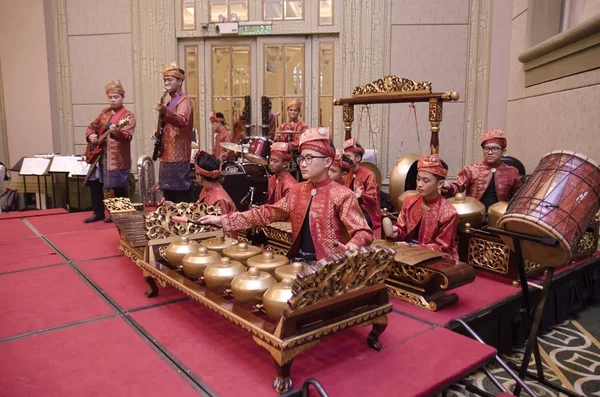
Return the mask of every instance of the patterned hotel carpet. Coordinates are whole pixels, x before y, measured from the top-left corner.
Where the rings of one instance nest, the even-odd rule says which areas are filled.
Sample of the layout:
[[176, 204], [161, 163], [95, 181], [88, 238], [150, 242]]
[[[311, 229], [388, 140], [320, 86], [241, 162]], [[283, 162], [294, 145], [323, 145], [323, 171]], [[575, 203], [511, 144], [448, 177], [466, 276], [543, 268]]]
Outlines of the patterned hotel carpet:
[[[560, 384], [564, 387], [582, 396], [600, 396], [600, 303], [596, 303], [565, 322], [556, 326], [539, 338], [541, 355], [544, 363], [544, 373], [547, 379]], [[485, 375], [481, 370], [471, 375], [465, 380], [494, 395], [501, 394], [498, 390]], [[513, 390], [515, 383], [511, 377], [501, 368], [490, 364], [489, 369], [502, 383], [509, 391]], [[541, 397], [566, 396], [529, 379], [526, 383]], [[446, 394], [450, 397], [472, 397], [476, 395], [465, 390], [463, 386], [456, 384]], [[524, 351], [524, 347], [502, 357], [520, 364]], [[530, 372], [536, 373], [533, 358], [529, 366]], [[527, 396], [523, 391], [520, 396]]]

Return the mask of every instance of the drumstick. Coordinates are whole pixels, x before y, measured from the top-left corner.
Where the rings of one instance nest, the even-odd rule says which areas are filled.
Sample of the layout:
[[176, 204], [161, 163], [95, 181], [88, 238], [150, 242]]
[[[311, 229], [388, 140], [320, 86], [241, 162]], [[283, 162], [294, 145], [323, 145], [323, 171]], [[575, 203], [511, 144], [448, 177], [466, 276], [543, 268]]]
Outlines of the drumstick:
[[342, 248], [343, 250], [347, 250], [347, 249], [346, 245], [343, 244], [336, 240], [333, 241], [333, 246], [337, 248], [338, 247]]

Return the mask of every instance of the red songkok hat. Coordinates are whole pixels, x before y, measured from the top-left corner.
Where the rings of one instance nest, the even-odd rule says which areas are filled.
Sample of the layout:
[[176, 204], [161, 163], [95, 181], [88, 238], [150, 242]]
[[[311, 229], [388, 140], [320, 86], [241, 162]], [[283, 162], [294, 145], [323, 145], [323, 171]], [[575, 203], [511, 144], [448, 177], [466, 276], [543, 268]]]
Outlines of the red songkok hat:
[[338, 167], [344, 170], [348, 170], [352, 169], [352, 164], [349, 162], [343, 160], [343, 153], [340, 149], [336, 150], [336, 156], [333, 163], [332, 162], [332, 166]]
[[443, 167], [440, 157], [436, 154], [428, 155], [420, 157], [418, 161], [417, 167], [418, 171], [425, 171], [444, 178], [447, 176], [448, 170]]
[[299, 139], [299, 150], [301, 151], [305, 149], [313, 150], [325, 155], [334, 159], [336, 153], [334, 147], [331, 146], [330, 141], [330, 130], [326, 127], [313, 127], [302, 133]]
[[112, 93], [114, 94], [118, 94], [122, 96], [124, 96], [125, 91], [120, 81], [121, 80], [114, 80], [109, 83], [105, 86], [105, 90], [107, 95]]
[[507, 142], [505, 134], [502, 129], [491, 129], [484, 134], [481, 140], [481, 144], [482, 148], [486, 143], [496, 143], [505, 148], [507, 147]]
[[194, 164], [196, 173], [204, 177], [213, 179], [218, 178], [221, 174], [221, 170], [219, 169], [211, 171], [206, 170], [202, 168], [197, 165], [197, 161], [198, 157], [203, 156], [211, 156], [210, 154], [204, 151], [200, 151], [196, 154]]
[[357, 153], [363, 155], [366, 151], [362, 148], [357, 146], [357, 143], [355, 138], [350, 138], [343, 143], [343, 148], [344, 152], [348, 152]]
[[219, 122], [224, 123], [225, 121], [225, 119], [223, 118], [218, 118], [217, 119], [216, 114], [214, 111], [210, 114], [209, 119], [211, 123], [213, 123], [218, 121]]
[[271, 152], [270, 156], [272, 157], [276, 157], [281, 159], [284, 161], [288, 161], [292, 159], [291, 155], [288, 151], [288, 143], [282, 142], [275, 142], [271, 147]]
[[183, 73], [181, 73], [180, 69], [176, 62], [173, 62], [166, 65], [163, 70], [163, 77], [170, 76], [172, 76], [185, 81], [185, 77]]
[[294, 107], [300, 110], [302, 109], [303, 102], [302, 99], [297, 98], [295, 99], [289, 100], [287, 104], [287, 109], [291, 108], [289, 107]]

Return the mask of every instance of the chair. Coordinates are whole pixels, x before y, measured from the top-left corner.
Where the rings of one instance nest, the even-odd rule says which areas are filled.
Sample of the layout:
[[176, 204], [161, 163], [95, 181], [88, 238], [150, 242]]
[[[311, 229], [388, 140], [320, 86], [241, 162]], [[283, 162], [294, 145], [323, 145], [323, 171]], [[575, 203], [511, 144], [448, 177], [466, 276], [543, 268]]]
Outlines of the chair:
[[526, 170], [524, 165], [521, 161], [514, 157], [504, 155], [506, 156], [502, 156], [502, 162], [503, 162], [507, 165], [515, 167], [519, 172], [521, 181], [524, 182], [526, 178]]

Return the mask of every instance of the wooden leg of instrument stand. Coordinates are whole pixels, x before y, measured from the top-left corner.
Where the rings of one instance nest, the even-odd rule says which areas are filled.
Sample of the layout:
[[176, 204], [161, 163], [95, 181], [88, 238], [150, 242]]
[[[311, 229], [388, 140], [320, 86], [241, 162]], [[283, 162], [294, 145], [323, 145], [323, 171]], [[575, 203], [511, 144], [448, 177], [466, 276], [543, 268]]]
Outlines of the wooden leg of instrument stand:
[[150, 290], [146, 291], [145, 294], [148, 298], [152, 298], [157, 296], [159, 292], [159, 290], [155, 280], [153, 277], [147, 276], [149, 277], [145, 277], [146, 282], [150, 285]]
[[367, 343], [369, 347], [377, 351], [382, 351], [382, 346], [379, 340], [379, 336], [384, 332], [387, 327], [387, 315], [382, 318], [375, 319], [373, 323], [373, 327], [367, 338]]

